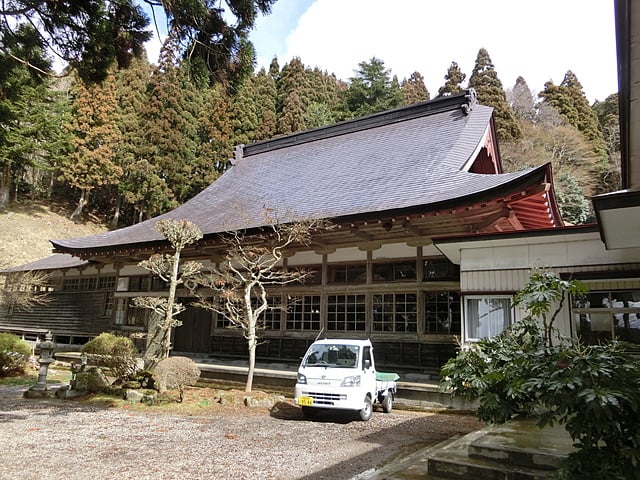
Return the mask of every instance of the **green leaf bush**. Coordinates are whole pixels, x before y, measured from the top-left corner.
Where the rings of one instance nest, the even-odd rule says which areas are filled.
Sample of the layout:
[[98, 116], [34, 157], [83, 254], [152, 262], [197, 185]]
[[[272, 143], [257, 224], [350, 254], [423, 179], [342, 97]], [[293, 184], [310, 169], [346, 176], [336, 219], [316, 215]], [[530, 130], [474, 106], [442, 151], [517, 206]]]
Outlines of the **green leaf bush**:
[[539, 427], [561, 423], [575, 442], [576, 452], [572, 453], [558, 473], [561, 479], [604, 480], [640, 479], [640, 363], [632, 345], [616, 341], [601, 345], [585, 346], [562, 339], [552, 326], [558, 311], [549, 317], [548, 313], [570, 291], [581, 293], [583, 289], [568, 282], [555, 281], [547, 271], [544, 276], [535, 277], [516, 297], [531, 314], [498, 335], [461, 348], [457, 356], [448, 361], [442, 369], [441, 387], [453, 395], [479, 401], [476, 416], [487, 423], [503, 423], [515, 417], [535, 416]]
[[119, 382], [125, 381], [136, 373], [136, 358], [139, 352], [130, 338], [116, 335], [104, 332], [88, 342], [82, 347], [81, 352], [91, 356], [92, 362], [99, 366], [109, 369], [112, 375]]
[[0, 333], [0, 377], [4, 377], [14, 375], [20, 375], [25, 372], [29, 358], [32, 353], [32, 349], [30, 345], [14, 334], [6, 333]]

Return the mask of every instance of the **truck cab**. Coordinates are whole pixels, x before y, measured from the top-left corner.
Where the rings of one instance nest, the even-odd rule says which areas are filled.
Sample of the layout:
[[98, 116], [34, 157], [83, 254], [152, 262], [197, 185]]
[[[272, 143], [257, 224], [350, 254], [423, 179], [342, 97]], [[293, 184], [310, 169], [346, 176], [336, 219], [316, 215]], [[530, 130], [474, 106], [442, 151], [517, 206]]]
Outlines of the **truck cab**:
[[373, 348], [370, 340], [336, 339], [325, 339], [314, 342], [307, 351], [298, 370], [295, 392], [295, 403], [301, 407], [306, 418], [313, 418], [321, 409], [349, 410], [358, 412], [361, 419], [365, 421], [371, 417], [374, 402], [381, 402], [384, 412], [390, 412], [396, 389], [395, 381], [397, 374], [384, 374], [388, 378], [381, 378], [375, 367]]

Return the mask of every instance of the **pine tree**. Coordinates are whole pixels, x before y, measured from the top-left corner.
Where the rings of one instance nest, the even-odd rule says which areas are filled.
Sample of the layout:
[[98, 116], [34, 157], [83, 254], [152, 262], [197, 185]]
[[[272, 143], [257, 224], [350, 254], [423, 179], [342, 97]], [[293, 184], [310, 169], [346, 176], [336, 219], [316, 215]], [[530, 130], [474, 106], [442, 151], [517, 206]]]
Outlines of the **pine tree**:
[[402, 96], [397, 79], [392, 78], [390, 69], [386, 69], [383, 61], [374, 57], [367, 61], [359, 62], [359, 68], [356, 72], [356, 76], [350, 79], [350, 84], [344, 95], [344, 101], [347, 111], [351, 117], [358, 117], [398, 107], [402, 102]]
[[88, 85], [79, 80], [74, 87], [73, 115], [70, 126], [73, 150], [66, 161], [61, 166], [61, 178], [79, 191], [79, 198], [77, 207], [71, 215], [72, 219], [78, 217], [88, 203], [90, 194], [94, 189], [104, 186], [117, 184], [124, 171], [115, 162], [115, 152], [123, 140], [117, 127], [118, 121], [117, 101], [115, 91], [115, 78], [111, 72], [102, 83]]
[[479, 103], [493, 107], [496, 125], [497, 135], [501, 141], [508, 141], [517, 139], [521, 137], [522, 133], [511, 108], [506, 100], [506, 95], [501, 82], [498, 77], [490, 57], [486, 49], [481, 48], [478, 53], [472, 73], [469, 80], [469, 87], [476, 90]]
[[462, 84], [466, 78], [466, 74], [462, 73], [458, 65], [455, 61], [452, 61], [444, 77], [445, 83], [438, 91], [437, 97], [449, 96], [460, 93], [464, 90]]
[[604, 160], [606, 159], [606, 148], [604, 139], [602, 133], [599, 128], [597, 115], [589, 104], [582, 87], [575, 74], [569, 70], [565, 75], [562, 83], [558, 87], [550, 81], [545, 84], [545, 89], [538, 95], [548, 104], [554, 107], [568, 124], [572, 125], [582, 132], [592, 145], [594, 152]]
[[403, 104], [406, 105], [412, 105], [411, 104], [429, 100], [430, 98], [430, 94], [424, 82], [424, 77], [417, 71], [411, 74], [409, 78], [403, 80], [400, 87], [403, 95]]

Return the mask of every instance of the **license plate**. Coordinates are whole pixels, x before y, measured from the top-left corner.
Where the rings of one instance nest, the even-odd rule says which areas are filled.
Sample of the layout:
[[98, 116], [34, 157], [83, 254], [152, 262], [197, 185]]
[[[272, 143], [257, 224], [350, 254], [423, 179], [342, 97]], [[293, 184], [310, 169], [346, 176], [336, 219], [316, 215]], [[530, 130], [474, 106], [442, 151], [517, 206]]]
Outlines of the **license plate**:
[[298, 405], [303, 406], [312, 406], [313, 404], [313, 398], [311, 397], [306, 396], [302, 396], [298, 398]]

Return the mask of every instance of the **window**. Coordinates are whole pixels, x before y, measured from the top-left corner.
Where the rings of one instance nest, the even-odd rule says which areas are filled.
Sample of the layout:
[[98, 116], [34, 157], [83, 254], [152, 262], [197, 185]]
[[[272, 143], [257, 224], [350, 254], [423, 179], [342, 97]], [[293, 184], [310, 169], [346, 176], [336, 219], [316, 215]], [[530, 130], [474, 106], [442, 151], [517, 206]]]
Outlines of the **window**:
[[63, 290], [78, 290], [79, 288], [79, 278], [65, 278], [63, 281]]
[[269, 307], [264, 313], [264, 326], [266, 330], [280, 330], [282, 311], [282, 304], [280, 296], [273, 296], [271, 297], [267, 297], [267, 302]]
[[160, 277], [156, 276], [153, 276], [152, 281], [151, 290], [154, 291], [168, 290], [169, 288], [169, 283], [164, 281]]
[[149, 276], [135, 276], [129, 278], [129, 286], [128, 291], [149, 291], [150, 280]]
[[404, 281], [416, 281], [416, 261], [405, 261], [407, 262], [383, 263], [377, 263], [373, 264], [373, 282], [379, 282]]
[[366, 312], [365, 295], [330, 295], [327, 300], [328, 320], [327, 328], [331, 331], [364, 331], [366, 322]]
[[461, 334], [461, 312], [460, 297], [457, 292], [444, 291], [442, 292], [425, 292], [425, 333], [432, 334]]
[[512, 324], [514, 315], [512, 305], [512, 300], [511, 296], [495, 296], [491, 297], [467, 296], [465, 299], [465, 314], [466, 340], [476, 340], [496, 335]]
[[97, 278], [95, 277], [81, 277], [79, 283], [79, 289], [82, 290], [95, 290], [97, 285]]
[[328, 283], [337, 284], [343, 284], [366, 283], [366, 264], [362, 263], [360, 264], [332, 264], [327, 266], [328, 278]]
[[321, 266], [313, 265], [315, 266], [300, 266], [290, 267], [291, 272], [296, 270], [306, 272], [308, 273], [300, 283], [307, 286], [313, 286], [322, 284], [322, 270]]
[[373, 296], [373, 331], [384, 332], [417, 332], [417, 294], [397, 293], [393, 294], [378, 294]]
[[105, 317], [109, 317], [112, 315], [114, 306], [114, 296], [113, 292], [104, 292], [104, 305], [103, 316]]
[[291, 297], [288, 302], [286, 326], [287, 330], [303, 330], [320, 331], [320, 296], [299, 296], [297, 297]]
[[423, 265], [423, 280], [426, 281], [459, 281], [460, 275], [459, 266], [454, 264], [446, 259], [425, 259]]
[[100, 277], [98, 281], [98, 289], [104, 290], [105, 289], [110, 289], [110, 290], [114, 289], [116, 280], [116, 276], [107, 276], [105, 277]]
[[614, 291], [593, 291], [583, 297], [573, 299], [573, 313], [577, 314], [578, 324], [578, 334], [583, 342], [589, 344], [595, 344], [615, 338], [621, 340], [640, 344], [640, 290], [616, 290]]
[[118, 298], [116, 305], [116, 309], [114, 321], [115, 325], [122, 325], [140, 327], [146, 327], [151, 310], [146, 308], [136, 307], [130, 304], [131, 298]]

